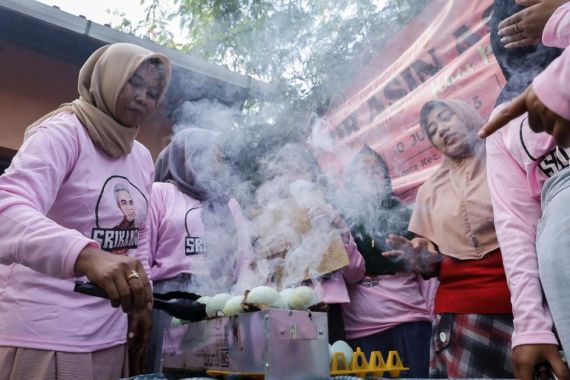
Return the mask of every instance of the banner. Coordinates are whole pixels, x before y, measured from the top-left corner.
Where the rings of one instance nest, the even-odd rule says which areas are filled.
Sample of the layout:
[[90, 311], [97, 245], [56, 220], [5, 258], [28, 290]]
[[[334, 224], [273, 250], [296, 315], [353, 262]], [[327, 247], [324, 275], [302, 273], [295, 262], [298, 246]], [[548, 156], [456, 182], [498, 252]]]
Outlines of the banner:
[[442, 155], [432, 145], [419, 126], [419, 112], [425, 102], [435, 99], [460, 99], [469, 102], [486, 119], [492, 110], [498, 95], [505, 81], [492, 53], [487, 23], [492, 9], [492, 0], [434, 0], [394, 38], [358, 76], [340, 98], [334, 101], [335, 106], [324, 116], [324, 124], [335, 141], [335, 152], [321, 152], [319, 159], [325, 171], [337, 178], [353, 155], [366, 144], [382, 155], [388, 164], [395, 193], [406, 203], [414, 202], [416, 189], [432, 174], [442, 160]]

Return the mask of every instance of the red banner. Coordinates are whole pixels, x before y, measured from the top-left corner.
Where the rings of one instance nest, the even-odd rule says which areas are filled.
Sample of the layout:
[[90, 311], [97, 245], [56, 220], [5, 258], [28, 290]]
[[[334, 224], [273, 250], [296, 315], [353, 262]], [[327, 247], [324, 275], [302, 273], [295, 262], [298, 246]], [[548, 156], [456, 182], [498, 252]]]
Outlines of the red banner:
[[366, 143], [382, 155], [389, 166], [394, 190], [404, 201], [413, 202], [416, 188], [431, 175], [441, 161], [441, 155], [430, 143], [419, 126], [419, 111], [424, 103], [433, 99], [461, 99], [471, 103], [486, 119], [492, 110], [499, 92], [505, 81], [492, 53], [487, 23], [492, 7], [492, 0], [434, 0], [416, 18], [401, 31], [387, 47], [382, 50], [344, 93], [343, 99], [336, 99], [336, 106], [324, 117], [324, 122], [335, 141], [335, 153], [323, 151], [319, 157], [325, 171], [336, 177], [353, 155]]

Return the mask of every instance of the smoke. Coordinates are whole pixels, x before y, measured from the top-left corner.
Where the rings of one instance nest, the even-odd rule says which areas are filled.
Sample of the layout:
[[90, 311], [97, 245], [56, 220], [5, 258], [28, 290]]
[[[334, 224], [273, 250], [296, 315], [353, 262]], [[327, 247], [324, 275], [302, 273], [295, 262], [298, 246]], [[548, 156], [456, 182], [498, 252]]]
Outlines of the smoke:
[[[189, 127], [198, 127], [222, 132], [220, 145], [225, 161], [201, 168], [200, 180], [206, 187], [236, 200], [246, 220], [246, 224], [237, 226], [238, 237], [244, 229], [253, 238], [253, 257], [244, 257], [236, 239], [223, 228], [213, 228], [206, 232], [207, 255], [204, 265], [213, 275], [194, 278], [193, 291], [210, 295], [221, 292], [239, 293], [244, 289], [268, 283], [280, 288], [297, 284], [306, 279], [318, 284], [328, 272], [323, 268], [333, 268], [342, 258], [339, 252], [343, 248], [338, 231], [331, 225], [337, 214], [345, 219], [351, 229], [364, 225], [364, 232], [382, 240], [387, 234], [404, 232], [410, 212], [393, 196], [390, 182], [360, 172], [358, 167], [338, 171], [334, 177], [327, 178], [315, 157], [327, 166], [326, 156], [338, 161], [338, 167], [346, 168], [358, 152], [338, 144], [329, 133], [330, 127], [323, 117], [332, 103], [360, 69], [386, 42], [423, 7], [414, 5], [418, 9], [403, 16], [397, 14], [393, 1], [386, 5], [385, 13], [380, 12], [383, 6], [360, 4], [343, 7], [339, 1], [335, 8], [315, 9], [323, 14], [314, 14], [310, 23], [301, 9], [295, 11], [298, 18], [292, 18], [285, 8], [270, 16], [258, 35], [248, 39], [248, 30], [244, 31], [243, 45], [233, 47], [234, 54], [246, 52], [240, 59], [226, 61], [232, 69], [240, 69], [261, 79], [270, 79], [277, 90], [277, 96], [255, 101], [234, 90], [215, 86], [212, 82], [195, 77], [173, 80], [177, 101], [171, 116], [176, 120], [174, 133]], [[213, 25], [211, 35], [219, 36], [225, 25]], [[258, 60], [258, 65], [248, 65], [258, 56], [267, 58]], [[228, 256], [228, 245], [234, 245], [233, 255]], [[213, 47], [221, 41], [211, 41]]]
[[562, 53], [561, 49], [547, 47], [541, 44], [525, 47], [513, 49], [506, 49], [500, 39], [498, 32], [498, 24], [503, 20], [522, 10], [522, 7], [511, 1], [494, 1], [493, 6], [493, 13], [489, 23], [492, 50], [503, 73], [507, 80], [507, 84], [503, 88], [497, 100], [496, 105], [498, 105], [511, 100], [522, 93], [531, 83], [534, 78], [542, 71], [557, 57]]
[[227, 133], [236, 126], [234, 124], [241, 113], [240, 108], [224, 105], [216, 100], [200, 99], [201, 100], [191, 102], [187, 101], [177, 108], [172, 116], [178, 121], [173, 130], [173, 134], [185, 128], [192, 127], [207, 128], [207, 129], [223, 133]]

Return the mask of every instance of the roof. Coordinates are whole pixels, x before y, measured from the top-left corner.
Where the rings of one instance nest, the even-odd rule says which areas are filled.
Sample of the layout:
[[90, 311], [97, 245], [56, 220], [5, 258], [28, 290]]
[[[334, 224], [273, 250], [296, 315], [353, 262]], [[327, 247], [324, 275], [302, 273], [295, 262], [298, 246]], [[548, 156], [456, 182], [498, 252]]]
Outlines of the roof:
[[217, 99], [225, 103], [243, 102], [249, 96], [264, 98], [271, 95], [275, 90], [273, 86], [244, 75], [239, 74], [176, 50], [160, 46], [147, 39], [142, 39], [130, 34], [124, 33], [107, 26], [95, 23], [81, 16], [76, 16], [33, 0], [1, 0], [0, 5], [0, 40], [5, 40], [49, 56], [80, 65], [84, 62], [94, 50], [106, 44], [120, 42], [129, 42], [166, 55], [174, 65], [175, 77], [188, 79], [194, 88], [188, 90], [190, 100], [207, 97]]

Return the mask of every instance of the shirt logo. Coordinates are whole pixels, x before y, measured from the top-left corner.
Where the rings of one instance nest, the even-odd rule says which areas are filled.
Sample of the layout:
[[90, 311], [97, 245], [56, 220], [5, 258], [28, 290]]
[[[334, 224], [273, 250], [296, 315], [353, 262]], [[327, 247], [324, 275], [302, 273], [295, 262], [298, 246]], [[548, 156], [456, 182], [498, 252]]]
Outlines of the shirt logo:
[[375, 287], [380, 285], [380, 278], [379, 276], [375, 276], [365, 275], [361, 281], [360, 280], [360, 285], [365, 287], [368, 288]]
[[549, 177], [551, 177], [562, 170], [570, 166], [570, 159], [569, 152], [565, 149], [557, 147], [542, 158], [539, 164], [539, 167], [543, 173]]
[[205, 251], [205, 245], [203, 239], [199, 237], [192, 237], [188, 236], [185, 240], [185, 255], [188, 256], [204, 253]]
[[[96, 210], [96, 227], [92, 229], [91, 238], [99, 243], [102, 250], [107, 251], [113, 254], [126, 255], [129, 249], [136, 249], [138, 245], [140, 223], [146, 219], [146, 213], [148, 205], [148, 201], [142, 192], [131, 182], [126, 177], [118, 176], [111, 176], [105, 182], [97, 203]], [[99, 214], [104, 210], [104, 216]], [[107, 224], [107, 226], [101, 226], [102, 223]]]

